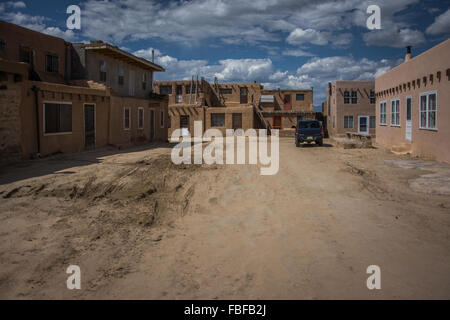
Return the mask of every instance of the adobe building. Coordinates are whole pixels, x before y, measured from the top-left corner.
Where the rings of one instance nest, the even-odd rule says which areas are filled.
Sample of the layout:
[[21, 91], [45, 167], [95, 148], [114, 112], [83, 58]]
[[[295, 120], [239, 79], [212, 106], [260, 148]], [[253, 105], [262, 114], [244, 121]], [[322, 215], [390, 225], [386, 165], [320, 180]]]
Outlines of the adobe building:
[[450, 162], [450, 62], [450, 38], [416, 57], [411, 57], [411, 47], [408, 48], [404, 63], [377, 77], [375, 81], [375, 88], [377, 100], [376, 112], [378, 117], [376, 128], [377, 132], [376, 143], [382, 146], [401, 152], [409, 152], [415, 155], [446, 162]]
[[280, 135], [289, 136], [293, 136], [295, 133], [295, 128], [299, 120], [311, 120], [318, 119], [313, 105], [313, 89], [303, 90], [277, 89], [279, 90], [262, 90], [261, 95], [260, 102], [257, 107], [257, 110], [261, 115], [268, 128], [280, 130]]
[[63, 39], [51, 36], [25, 28], [0, 20], [0, 59], [19, 62], [29, 63], [31, 72], [30, 76], [32, 80], [64, 84], [69, 79], [70, 71], [67, 70], [66, 54], [70, 49], [70, 44], [66, 43]]
[[262, 86], [256, 83], [222, 84], [217, 83], [211, 84], [203, 79], [197, 80], [193, 80], [181, 81], [154, 81], [155, 92], [162, 95], [167, 95], [169, 99], [169, 125], [168, 136], [170, 137], [175, 129], [186, 129], [186, 133], [193, 134], [194, 126], [194, 121], [202, 121], [204, 131], [208, 129], [213, 128], [220, 130], [222, 134], [226, 134], [226, 129], [241, 129], [246, 130], [251, 128], [255, 128], [255, 118], [254, 107], [261, 94]]
[[[44, 35], [34, 31], [0, 21], [2, 29], [0, 35], [2, 56], [0, 63], [0, 159], [25, 158], [35, 154], [46, 155], [58, 152], [75, 152], [107, 145], [116, 145], [140, 143], [156, 140], [167, 141], [167, 97], [152, 93], [153, 72], [165, 70], [160, 66], [98, 41], [74, 49], [71, 44], [61, 39]], [[26, 59], [13, 52], [22, 52], [25, 43], [30, 56]], [[121, 73], [116, 70], [121, 69], [128, 78], [121, 80]], [[3, 30], [8, 30], [8, 35], [3, 34]], [[82, 59], [86, 64], [79, 64]]]
[[292, 129], [299, 119], [316, 119], [316, 114], [313, 107], [313, 90], [264, 90], [262, 85], [258, 83], [217, 83], [211, 84], [202, 79], [198, 81], [155, 81], [155, 92], [169, 96], [169, 115], [170, 119], [169, 138], [175, 129], [185, 128], [188, 133], [193, 134], [194, 121], [202, 121], [204, 125], [203, 131], [213, 127], [225, 134], [226, 129], [241, 129], [245, 130], [253, 128], [277, 129], [289, 132], [291, 136], [296, 131]]
[[374, 81], [337, 81], [328, 84], [327, 91], [327, 99], [323, 105], [323, 113], [327, 120], [327, 128], [329, 136], [343, 136], [347, 133], [353, 133], [357, 134], [375, 136], [376, 129], [375, 106], [376, 102], [375, 95], [375, 85]]

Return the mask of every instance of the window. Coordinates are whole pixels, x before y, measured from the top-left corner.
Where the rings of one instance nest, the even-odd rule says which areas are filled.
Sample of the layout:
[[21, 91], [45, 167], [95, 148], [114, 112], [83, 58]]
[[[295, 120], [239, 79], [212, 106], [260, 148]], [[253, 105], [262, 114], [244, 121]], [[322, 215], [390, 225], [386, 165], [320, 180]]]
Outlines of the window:
[[0, 51], [5, 52], [6, 50], [6, 41], [2, 39], [0, 39]]
[[170, 85], [162, 85], [164, 86], [160, 86], [160, 94], [163, 95], [167, 95], [172, 94], [172, 86]]
[[125, 109], [124, 107], [124, 129], [126, 130], [130, 130], [130, 108], [126, 107]]
[[189, 116], [183, 115], [181, 116], [180, 117], [180, 128], [189, 128]]
[[225, 127], [225, 114], [223, 113], [212, 113], [211, 116], [211, 126], [214, 127]]
[[353, 125], [354, 121], [353, 116], [344, 116], [344, 128], [353, 128]]
[[32, 52], [31, 48], [24, 46], [20, 46], [19, 52], [19, 56], [20, 62], [24, 62], [30, 64], [31, 64], [32, 60]]
[[58, 60], [58, 55], [48, 54], [46, 56], [46, 71], [48, 72], [57, 73], [59, 69]]
[[420, 95], [420, 129], [437, 129], [437, 91], [432, 92], [424, 93]]
[[296, 100], [299, 101], [304, 101], [304, 94], [296, 94]]
[[232, 116], [232, 128], [235, 129], [241, 129], [242, 127], [242, 113], [233, 113]]
[[387, 103], [385, 102], [381, 102], [380, 105], [380, 125], [387, 125]]
[[44, 103], [44, 134], [61, 133], [72, 133], [72, 105], [64, 103]]
[[400, 126], [400, 100], [398, 99], [394, 99], [396, 100], [391, 100], [391, 126]]
[[376, 127], [376, 116], [370, 116], [370, 122], [369, 126], [372, 130], [373, 129]]
[[124, 68], [123, 66], [119, 66], [119, 67], [118, 84], [122, 86], [124, 85]]
[[375, 94], [374, 90], [371, 90], [370, 93], [370, 102], [371, 104], [375, 104], [376, 100], [375, 98]]
[[220, 88], [219, 90], [220, 94], [227, 95], [232, 94], [232, 89], [230, 88]]
[[351, 94], [351, 102], [352, 104], [356, 104], [358, 103], [357, 100], [358, 100], [357, 95], [357, 91], [353, 91], [352, 89]]
[[104, 61], [100, 61], [99, 66], [100, 64], [100, 75], [99, 73], [100, 81], [102, 82], [106, 82], [106, 62]]
[[140, 107], [138, 109], [138, 129], [143, 129], [144, 127], [144, 108]]
[[[186, 94], [190, 94], [191, 92], [191, 85], [187, 85], [186, 84], [185, 89]], [[192, 89], [195, 90], [195, 89], [196, 88]]]
[[160, 127], [163, 128], [164, 128], [164, 112], [162, 109], [160, 112]]
[[349, 91], [344, 91], [344, 104], [350, 104], [350, 95]]
[[144, 73], [142, 75], [142, 90], [146, 90], [147, 79], [147, 75], [148, 74]]

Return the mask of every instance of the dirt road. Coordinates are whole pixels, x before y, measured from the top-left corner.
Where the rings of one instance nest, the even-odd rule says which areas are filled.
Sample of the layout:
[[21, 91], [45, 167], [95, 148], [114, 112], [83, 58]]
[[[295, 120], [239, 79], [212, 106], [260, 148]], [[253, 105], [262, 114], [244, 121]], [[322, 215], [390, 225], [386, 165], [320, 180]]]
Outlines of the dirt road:
[[[280, 141], [280, 170], [276, 176], [260, 176], [258, 166], [239, 165], [215, 166], [196, 165], [176, 166], [170, 162], [168, 145], [138, 148], [117, 154], [113, 151], [89, 152], [0, 168], [0, 298], [51, 298], [246, 299], [450, 298], [450, 166], [394, 155], [382, 149], [361, 149], [345, 150], [333, 146], [296, 148], [291, 139], [285, 138]], [[66, 267], [72, 264], [79, 265], [82, 273], [82, 289], [71, 291], [66, 288]], [[370, 264], [381, 267], [381, 290], [368, 290], [366, 269]]]

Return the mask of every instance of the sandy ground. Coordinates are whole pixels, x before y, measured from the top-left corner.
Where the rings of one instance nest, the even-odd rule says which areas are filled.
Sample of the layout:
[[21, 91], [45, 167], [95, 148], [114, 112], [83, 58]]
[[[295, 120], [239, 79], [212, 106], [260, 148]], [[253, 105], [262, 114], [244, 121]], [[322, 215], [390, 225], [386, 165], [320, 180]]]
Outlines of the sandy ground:
[[[282, 138], [280, 144], [280, 170], [276, 176], [261, 176], [256, 165], [189, 165], [175, 166], [170, 160], [171, 145], [160, 144], [121, 151], [106, 150], [59, 156], [37, 161], [24, 162], [0, 168], [0, 298], [41, 299], [104, 298], [171, 299], [255, 299], [450, 298], [450, 166], [392, 154], [382, 149], [340, 149], [328, 142], [322, 147], [310, 146], [296, 148], [291, 138]], [[82, 290], [67, 290], [65, 269], [72, 264], [81, 266]], [[381, 290], [368, 290], [366, 269], [370, 264], [381, 267]]]

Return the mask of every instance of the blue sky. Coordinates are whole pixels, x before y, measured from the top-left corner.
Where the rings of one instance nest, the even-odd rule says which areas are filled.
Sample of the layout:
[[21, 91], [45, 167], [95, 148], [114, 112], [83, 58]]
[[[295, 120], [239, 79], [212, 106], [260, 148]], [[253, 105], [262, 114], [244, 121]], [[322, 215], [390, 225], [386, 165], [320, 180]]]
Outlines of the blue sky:
[[[211, 81], [216, 77], [222, 82], [261, 82], [268, 88], [314, 88], [314, 103], [319, 106], [325, 98], [325, 88], [329, 80], [372, 80], [378, 75], [401, 63], [404, 57], [406, 45], [413, 45], [413, 55], [417, 55], [450, 37], [450, 1], [386, 0], [382, 1], [330, 0], [313, 1], [309, 0], [203, 0], [181, 1], [119, 0], [100, 1], [96, 0], [76, 1], [0, 1], [0, 19], [15, 23], [38, 31], [64, 38], [72, 42], [83, 42], [95, 39], [106, 41], [150, 60], [152, 48], [156, 53], [156, 62], [164, 66], [167, 72], [156, 74], [155, 79], [188, 79], [194, 74]], [[68, 30], [66, 26], [66, 9], [71, 3], [81, 7], [81, 30]], [[381, 30], [370, 30], [366, 27], [367, 7], [376, 3], [381, 9]]]

